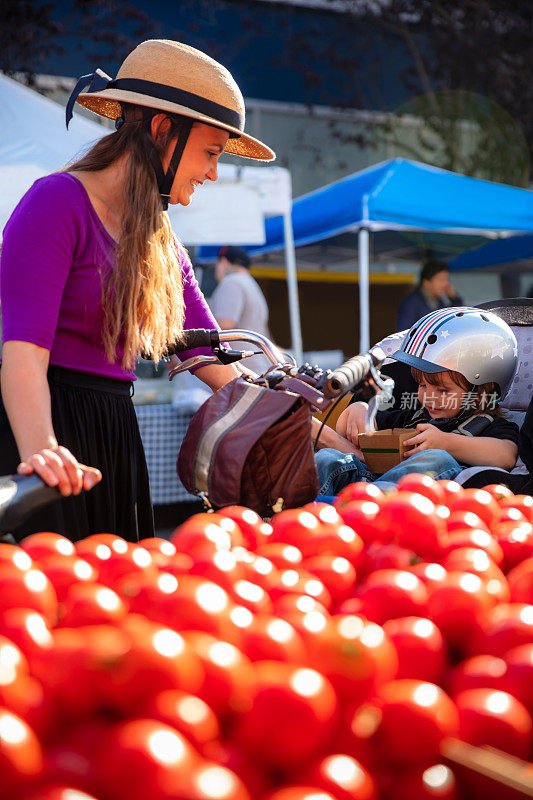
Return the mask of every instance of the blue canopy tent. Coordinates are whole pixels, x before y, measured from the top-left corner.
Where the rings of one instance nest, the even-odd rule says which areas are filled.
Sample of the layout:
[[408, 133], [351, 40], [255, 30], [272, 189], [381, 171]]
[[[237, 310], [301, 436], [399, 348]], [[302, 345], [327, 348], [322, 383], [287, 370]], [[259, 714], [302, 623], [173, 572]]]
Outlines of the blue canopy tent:
[[533, 235], [521, 235], [497, 240], [486, 244], [473, 250], [465, 251], [449, 261], [450, 271], [460, 271], [480, 268], [486, 266], [504, 264], [533, 258]]
[[[369, 233], [386, 230], [437, 231], [444, 233], [488, 236], [508, 236], [533, 230], [533, 192], [526, 190], [464, 176], [424, 164], [399, 158], [375, 165], [303, 196], [293, 202], [292, 217], [295, 246], [305, 245], [347, 231], [358, 232], [359, 287], [360, 295], [360, 350], [367, 350], [369, 346]], [[266, 220], [266, 244], [248, 248], [252, 254], [263, 254], [283, 247], [283, 217], [274, 217]], [[203, 247], [200, 255], [207, 259], [217, 254]]]

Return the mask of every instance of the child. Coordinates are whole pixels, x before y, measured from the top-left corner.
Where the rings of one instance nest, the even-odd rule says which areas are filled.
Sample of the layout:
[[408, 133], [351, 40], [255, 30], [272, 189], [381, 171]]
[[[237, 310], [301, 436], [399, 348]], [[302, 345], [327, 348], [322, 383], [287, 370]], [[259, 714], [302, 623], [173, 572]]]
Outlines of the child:
[[[517, 459], [518, 425], [503, 418], [497, 401], [507, 393], [517, 365], [517, 342], [509, 326], [493, 313], [473, 308], [452, 308], [432, 312], [415, 323], [408, 332], [400, 349], [391, 357], [410, 366], [419, 389], [413, 403], [402, 401], [400, 408], [377, 412], [375, 429], [413, 427], [413, 436], [404, 443], [409, 449], [404, 462], [378, 477], [367, 469], [362, 455], [344, 454], [328, 448], [320, 451], [315, 455], [321, 495], [337, 494], [344, 486], [356, 481], [376, 482], [384, 488], [394, 484], [406, 473], [428, 473], [437, 479], [452, 479], [468, 465], [494, 466], [511, 471]], [[359, 433], [363, 432], [367, 403], [354, 402], [340, 415], [336, 428], [338, 433], [357, 445]]]

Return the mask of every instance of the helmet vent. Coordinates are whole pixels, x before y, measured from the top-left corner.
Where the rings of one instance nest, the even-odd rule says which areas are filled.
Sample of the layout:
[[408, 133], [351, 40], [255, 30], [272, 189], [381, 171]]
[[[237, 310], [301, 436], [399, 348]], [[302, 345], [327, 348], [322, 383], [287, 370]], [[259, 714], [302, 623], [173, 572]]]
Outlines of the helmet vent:
[[462, 317], [464, 314], [464, 312], [459, 312], [454, 316], [458, 317]]
[[411, 338], [416, 334], [417, 328], [413, 328], [409, 333], [409, 338]]
[[432, 345], [430, 344], [434, 344], [437, 340], [437, 336], [434, 334], [430, 334], [427, 338], [427, 344]]
[[480, 317], [483, 321], [487, 321], [488, 322], [489, 320], [485, 315], [481, 314]]

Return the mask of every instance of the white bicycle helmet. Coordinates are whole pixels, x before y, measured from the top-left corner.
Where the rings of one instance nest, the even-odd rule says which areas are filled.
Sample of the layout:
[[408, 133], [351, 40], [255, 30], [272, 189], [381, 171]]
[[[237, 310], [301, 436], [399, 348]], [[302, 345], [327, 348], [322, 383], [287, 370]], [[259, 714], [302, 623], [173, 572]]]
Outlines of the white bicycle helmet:
[[391, 357], [426, 373], [434, 373], [444, 371], [455, 371], [465, 376], [470, 383], [476, 386], [491, 382], [498, 384], [501, 398], [505, 396], [509, 388], [517, 366], [517, 341], [510, 327], [491, 311], [469, 307], [451, 307], [432, 312], [418, 320], [408, 331], [399, 350], [393, 353]]

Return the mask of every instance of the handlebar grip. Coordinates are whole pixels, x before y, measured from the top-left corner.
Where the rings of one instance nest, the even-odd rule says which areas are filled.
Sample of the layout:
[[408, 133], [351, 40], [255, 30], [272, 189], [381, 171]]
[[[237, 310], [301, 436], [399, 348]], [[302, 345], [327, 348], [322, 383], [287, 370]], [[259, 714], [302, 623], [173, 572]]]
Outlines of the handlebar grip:
[[344, 393], [353, 389], [366, 378], [369, 373], [374, 360], [369, 352], [365, 354], [354, 356], [332, 372], [330, 377], [325, 384], [323, 391], [326, 397], [331, 398], [335, 398]]
[[218, 330], [202, 329], [189, 329], [182, 332], [181, 341], [174, 344], [168, 349], [170, 355], [180, 352], [202, 347], [210, 348], [214, 345], [219, 345]]
[[19, 526], [27, 516], [53, 501], [60, 499], [61, 495], [57, 487], [46, 485], [38, 475], [34, 474], [29, 476], [16, 475], [0, 477], [0, 533], [6, 533]]

